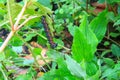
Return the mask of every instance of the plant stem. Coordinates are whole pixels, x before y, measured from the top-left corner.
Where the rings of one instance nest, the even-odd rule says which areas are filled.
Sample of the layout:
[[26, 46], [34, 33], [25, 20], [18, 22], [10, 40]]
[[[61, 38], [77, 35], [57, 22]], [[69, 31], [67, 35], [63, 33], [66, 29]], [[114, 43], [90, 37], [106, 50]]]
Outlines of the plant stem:
[[1, 47], [0, 48], [0, 53], [3, 52], [9, 41], [12, 37], [14, 35], [15, 31], [11, 31], [6, 39], [3, 43]]
[[4, 80], [8, 80], [8, 79], [5, 73], [1, 67], [0, 66], [0, 71], [1, 71], [4, 77]]
[[120, 47], [120, 44], [113, 40], [105, 36], [105, 38], [109, 40]]
[[37, 18], [39, 16], [31, 16], [25, 20], [22, 24], [18, 26], [16, 30], [18, 30], [29, 21], [34, 18]]
[[13, 29], [13, 23], [11, 15], [10, 5], [10, 1], [8, 0], [7, 1], [8, 4], [7, 5], [9, 18], [10, 24]]
[[17, 18], [17, 20], [14, 25], [14, 29], [16, 29], [17, 28], [20, 21], [22, 17], [22, 16], [24, 13], [27, 6], [27, 2], [25, 2], [25, 4], [22, 9], [20, 13]]

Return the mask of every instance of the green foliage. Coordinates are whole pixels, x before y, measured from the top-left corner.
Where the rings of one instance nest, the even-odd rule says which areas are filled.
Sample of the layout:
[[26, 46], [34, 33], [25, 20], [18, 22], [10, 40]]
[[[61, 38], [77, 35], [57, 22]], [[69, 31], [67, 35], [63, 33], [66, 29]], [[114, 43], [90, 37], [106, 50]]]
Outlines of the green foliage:
[[90, 61], [93, 59], [95, 51], [96, 51], [96, 46], [97, 48], [98, 41], [95, 35], [92, 31], [88, 26], [87, 19], [85, 16], [84, 19], [82, 21], [80, 28], [76, 28], [75, 35], [74, 33], [74, 38], [72, 48], [73, 54], [72, 54], [75, 60], [77, 60], [79, 63], [81, 60]]
[[[4, 28], [8, 30], [9, 32], [14, 30], [15, 23], [20, 17], [21, 10], [24, 6], [27, 1], [28, 3], [26, 8], [25, 6], [25, 10], [17, 27], [24, 23], [25, 20], [28, 20], [21, 28], [14, 33], [7, 46], [4, 51], [0, 53], [0, 80], [8, 80], [12, 78], [15, 80], [71, 80], [119, 80], [120, 78], [120, 46], [119, 41], [120, 33], [120, 15], [113, 12], [115, 11], [110, 12], [106, 9], [101, 12], [96, 16], [89, 13], [89, 9], [91, 8], [90, 4], [86, 4], [86, 0], [44, 0], [24, 0], [18, 3], [13, 0], [0, 0], [0, 29]], [[43, 28], [41, 21], [41, 16], [46, 16], [46, 21], [54, 42], [58, 44], [58, 47], [54, 49], [50, 49], [47, 37]], [[27, 68], [27, 73], [15, 76], [12, 74], [15, 74], [15, 69], [12, 71], [8, 69], [14, 66], [20, 68]], [[114, 4], [118, 4], [118, 7], [120, 8], [119, 4], [120, 0], [98, 0], [99, 3], [103, 3], [105, 2], [113, 7]], [[29, 59], [25, 58], [26, 54], [21, 54], [23, 49], [23, 45], [28, 47], [32, 57], [28, 57]], [[3, 45], [4, 40], [3, 37], [9, 37], [8, 34], [3, 33], [4, 35], [0, 35], [0, 46]], [[36, 42], [40, 46], [30, 46], [32, 41]], [[39, 65], [39, 57], [45, 64], [43, 65]], [[47, 47], [47, 52], [43, 57], [41, 53], [45, 53], [44, 47]], [[43, 72], [44, 74], [39, 76], [38, 73]], [[28, 19], [35, 16], [37, 16], [29, 21]], [[11, 27], [11, 21], [13, 21], [13, 25]], [[48, 59], [51, 63], [46, 63]], [[57, 8], [53, 11], [52, 10], [53, 8]], [[110, 30], [114, 28], [114, 31]], [[44, 56], [47, 57], [44, 60]], [[42, 67], [43, 71], [40, 71]], [[111, 23], [110, 26], [107, 24]], [[13, 20], [10, 20], [10, 16], [11, 18]], [[0, 34], [2, 34], [1, 30]], [[41, 48], [41, 46], [45, 46]], [[109, 27], [110, 29], [106, 28]]]
[[86, 76], [86, 73], [84, 69], [83, 69], [81, 65], [73, 60], [72, 61], [72, 57], [71, 59], [70, 57], [66, 55], [66, 61], [69, 71], [70, 69], [71, 74], [72, 74], [80, 78], [83, 77], [85, 80]]
[[112, 44], [111, 48], [112, 52], [115, 56], [120, 56], [120, 47], [116, 46], [118, 45]]
[[[107, 28], [108, 20], [106, 19], [107, 11], [106, 10], [101, 13], [95, 18], [91, 21], [89, 26], [90, 26], [92, 30], [95, 34], [99, 42], [101, 42], [101, 41], [103, 38], [106, 32]], [[104, 20], [104, 21], [103, 22], [103, 20]]]

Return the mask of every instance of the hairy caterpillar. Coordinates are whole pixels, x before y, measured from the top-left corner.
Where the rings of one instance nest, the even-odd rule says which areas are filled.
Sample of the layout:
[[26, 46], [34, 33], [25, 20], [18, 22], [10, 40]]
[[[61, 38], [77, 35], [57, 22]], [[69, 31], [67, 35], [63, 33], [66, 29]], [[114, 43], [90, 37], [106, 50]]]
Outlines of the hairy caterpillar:
[[46, 35], [47, 38], [52, 49], [53, 48], [57, 47], [57, 46], [56, 42], [55, 44], [52, 37], [50, 33], [50, 28], [49, 30], [48, 23], [46, 21], [46, 17], [44, 16], [42, 16], [42, 22]]

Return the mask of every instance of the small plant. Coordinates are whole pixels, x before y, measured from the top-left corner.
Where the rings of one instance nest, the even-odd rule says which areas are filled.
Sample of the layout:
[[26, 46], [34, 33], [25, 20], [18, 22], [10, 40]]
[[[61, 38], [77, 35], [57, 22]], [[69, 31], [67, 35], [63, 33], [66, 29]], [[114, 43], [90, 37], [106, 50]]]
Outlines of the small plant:
[[[120, 66], [119, 68], [120, 62], [119, 58], [120, 56], [120, 47], [119, 40], [120, 35], [119, 23], [120, 25], [119, 16], [119, 0], [111, 0], [113, 1], [105, 0], [65, 0], [43, 0], [45, 1], [39, 0], [1, 0], [0, 3], [0, 61], [0, 79], [3, 80], [120, 80], [119, 72], [120, 74]], [[100, 11], [95, 14], [99, 4], [104, 4], [104, 8]], [[97, 6], [93, 5], [95, 1], [98, 5]], [[117, 4], [117, 6], [114, 5]]]

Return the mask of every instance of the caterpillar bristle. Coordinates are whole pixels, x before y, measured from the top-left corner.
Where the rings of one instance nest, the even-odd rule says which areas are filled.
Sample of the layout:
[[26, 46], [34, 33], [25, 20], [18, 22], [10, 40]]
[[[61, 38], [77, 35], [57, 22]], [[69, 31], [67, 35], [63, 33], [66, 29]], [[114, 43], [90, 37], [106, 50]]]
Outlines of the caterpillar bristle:
[[50, 28], [49, 30], [48, 23], [46, 21], [46, 17], [44, 16], [42, 16], [42, 22], [46, 35], [47, 38], [49, 42], [51, 48], [53, 48], [57, 47], [57, 46], [56, 42], [55, 44], [52, 37], [50, 33]]

